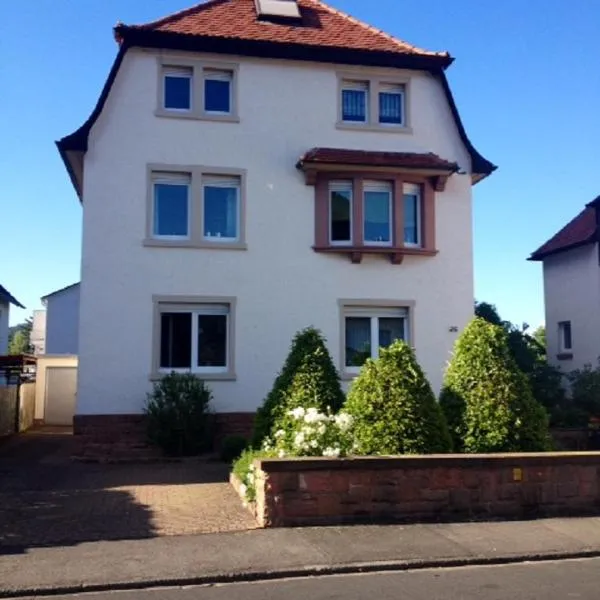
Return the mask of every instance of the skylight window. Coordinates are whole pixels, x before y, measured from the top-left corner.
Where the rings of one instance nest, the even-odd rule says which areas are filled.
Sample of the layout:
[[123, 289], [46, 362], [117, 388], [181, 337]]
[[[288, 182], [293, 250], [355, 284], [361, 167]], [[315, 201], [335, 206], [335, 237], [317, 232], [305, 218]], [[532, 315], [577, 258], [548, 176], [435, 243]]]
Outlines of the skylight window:
[[300, 19], [301, 15], [297, 0], [255, 0], [258, 16], [264, 18], [295, 19]]

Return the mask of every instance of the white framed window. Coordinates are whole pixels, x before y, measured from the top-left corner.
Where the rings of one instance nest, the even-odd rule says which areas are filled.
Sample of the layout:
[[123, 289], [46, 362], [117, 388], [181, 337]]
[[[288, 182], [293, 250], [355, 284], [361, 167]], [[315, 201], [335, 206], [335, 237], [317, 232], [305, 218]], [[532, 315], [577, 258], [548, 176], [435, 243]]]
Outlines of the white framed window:
[[378, 358], [380, 348], [389, 346], [397, 340], [409, 341], [410, 337], [409, 329], [408, 308], [390, 307], [348, 306], [343, 309], [344, 330], [343, 335], [343, 362], [345, 371], [352, 374], [358, 373], [360, 369], [369, 358]]
[[381, 83], [379, 87], [379, 96], [378, 101], [379, 113], [378, 117], [380, 125], [399, 126], [404, 126], [404, 100], [405, 94], [403, 85], [395, 84], [385, 84]]
[[353, 211], [353, 185], [352, 181], [332, 181], [329, 185], [329, 240], [331, 245], [349, 245], [352, 243]]
[[342, 121], [348, 123], [367, 123], [369, 120], [369, 81], [355, 81], [345, 80], [342, 82], [341, 97], [341, 107]]
[[571, 321], [563, 321], [558, 323], [559, 337], [559, 352], [563, 353], [572, 351], [573, 347], [572, 330]]
[[191, 175], [184, 173], [162, 172], [153, 172], [152, 177], [152, 193], [153, 197], [152, 218], [152, 234], [154, 238], [169, 240], [184, 240], [190, 238], [190, 197]]
[[233, 96], [232, 92], [233, 72], [231, 71], [212, 69], [204, 69], [204, 109], [206, 113], [220, 115], [230, 115], [232, 111]]
[[202, 179], [203, 197], [203, 233], [204, 239], [213, 242], [233, 242], [239, 240], [240, 233], [240, 177], [235, 177], [204, 175]]
[[189, 67], [177, 67], [165, 66], [163, 69], [163, 105], [164, 109], [170, 111], [189, 112], [192, 110], [193, 78], [193, 68]]
[[363, 188], [363, 222], [364, 244], [374, 246], [392, 246], [393, 201], [392, 184], [389, 182], [369, 181], [365, 181]]
[[186, 306], [165, 304], [159, 304], [159, 317], [158, 368], [160, 373], [177, 372], [190, 372], [198, 374], [223, 374], [229, 372], [231, 368], [230, 360], [231, 352], [231, 306], [227, 304], [202, 304]]
[[417, 184], [404, 183], [403, 187], [404, 217], [404, 242], [405, 246], [418, 247], [422, 247], [422, 199], [421, 186]]

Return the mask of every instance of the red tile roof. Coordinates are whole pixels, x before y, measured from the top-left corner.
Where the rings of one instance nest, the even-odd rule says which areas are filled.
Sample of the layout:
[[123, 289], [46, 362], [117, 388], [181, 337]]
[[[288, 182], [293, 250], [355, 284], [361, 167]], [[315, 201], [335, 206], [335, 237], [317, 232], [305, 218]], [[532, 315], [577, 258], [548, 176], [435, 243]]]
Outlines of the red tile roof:
[[131, 29], [177, 34], [258, 41], [282, 44], [292, 44], [405, 54], [450, 59], [448, 52], [434, 52], [419, 48], [385, 33], [325, 4], [319, 0], [298, 0], [302, 17], [301, 22], [287, 21], [267, 21], [258, 18], [254, 0], [211, 0], [153, 22], [141, 25], [125, 26], [121, 25], [116, 28], [117, 35]]
[[597, 229], [596, 210], [593, 203], [589, 205], [563, 228], [532, 254], [529, 260], [537, 261], [542, 260], [548, 256], [590, 243], [595, 241]]
[[300, 159], [299, 166], [309, 163], [370, 166], [407, 168], [454, 172], [458, 171], [458, 165], [448, 161], [432, 153], [385, 152], [379, 151], [368, 151], [328, 148], [313, 148]]

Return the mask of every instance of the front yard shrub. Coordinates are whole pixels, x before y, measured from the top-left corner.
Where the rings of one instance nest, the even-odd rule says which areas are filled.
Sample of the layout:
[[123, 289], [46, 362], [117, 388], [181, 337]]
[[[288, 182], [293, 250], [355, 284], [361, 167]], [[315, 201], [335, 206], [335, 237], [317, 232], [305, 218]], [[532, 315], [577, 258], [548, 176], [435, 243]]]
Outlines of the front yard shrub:
[[167, 456], [191, 456], [200, 454], [211, 449], [212, 445], [211, 429], [209, 425], [212, 393], [203, 381], [190, 374], [170, 373], [154, 384], [153, 392], [148, 395], [145, 410], [148, 437], [153, 444], [161, 448]]
[[256, 498], [255, 473], [254, 460], [262, 458], [274, 457], [274, 453], [271, 451], [247, 448], [233, 464], [233, 473], [241, 483], [241, 491], [247, 503], [254, 502]]
[[284, 417], [288, 409], [288, 401], [291, 397], [298, 399], [299, 389], [305, 387], [305, 398], [312, 397], [313, 401], [306, 406], [318, 406], [324, 409], [328, 407], [334, 412], [338, 411], [344, 401], [344, 395], [341, 388], [339, 375], [328, 351], [325, 340], [320, 332], [313, 328], [308, 328], [297, 333], [292, 342], [290, 351], [284, 365], [275, 382], [272, 389], [257, 412], [252, 442], [253, 448], [260, 448], [265, 440], [277, 429], [276, 422]]
[[344, 409], [353, 419], [353, 429], [356, 455], [385, 455], [444, 453], [451, 451], [451, 441], [443, 413], [424, 374], [417, 361], [413, 351], [405, 342], [397, 341], [386, 349], [381, 349], [379, 358], [375, 360], [369, 359], [352, 385]]
[[224, 438], [221, 445], [220, 457], [223, 462], [232, 463], [239, 458], [244, 451], [248, 446], [248, 441], [245, 437], [237, 435], [231, 435]]
[[440, 401], [445, 413], [456, 450], [471, 453], [544, 451], [550, 449], [547, 412], [534, 398], [527, 376], [518, 368], [509, 346], [508, 333], [501, 327], [490, 323], [481, 318], [475, 318], [467, 327], [456, 342], [453, 357], [448, 367]]

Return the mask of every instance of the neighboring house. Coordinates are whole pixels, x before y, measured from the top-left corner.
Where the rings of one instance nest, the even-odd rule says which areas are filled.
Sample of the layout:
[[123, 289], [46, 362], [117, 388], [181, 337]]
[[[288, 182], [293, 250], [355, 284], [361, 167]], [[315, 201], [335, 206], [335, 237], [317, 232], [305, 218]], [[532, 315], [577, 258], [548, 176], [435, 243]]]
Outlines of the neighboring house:
[[0, 286], [0, 355], [6, 355], [8, 351], [9, 323], [9, 318], [10, 306], [13, 305], [22, 308], [26, 308], [1, 285]]
[[76, 283], [46, 295], [41, 299], [46, 308], [45, 353], [49, 355], [78, 355], [80, 288], [80, 284]]
[[549, 361], [566, 372], [588, 365], [597, 366], [600, 355], [600, 196], [585, 207], [579, 214], [555, 235], [531, 255], [530, 260], [543, 262], [543, 266], [547, 351]]
[[46, 310], [34, 310], [33, 312], [32, 327], [30, 337], [30, 343], [33, 349], [33, 355], [42, 355], [45, 353], [46, 329]]
[[314, 0], [213, 0], [143, 26], [117, 25], [114, 32], [120, 49], [95, 108], [81, 129], [57, 142], [60, 152], [83, 207], [83, 232], [77, 412], [82, 421], [108, 427], [141, 412], [151, 383], [172, 370], [194, 373], [209, 382], [222, 423], [252, 415], [274, 382], [295, 332], [312, 324], [323, 331], [344, 380], [351, 381], [366, 358], [399, 337], [412, 343], [436, 393], [456, 337], [473, 315], [472, 188], [496, 168], [476, 151], [466, 135], [444, 72], [454, 60], [446, 53], [419, 49]]

